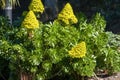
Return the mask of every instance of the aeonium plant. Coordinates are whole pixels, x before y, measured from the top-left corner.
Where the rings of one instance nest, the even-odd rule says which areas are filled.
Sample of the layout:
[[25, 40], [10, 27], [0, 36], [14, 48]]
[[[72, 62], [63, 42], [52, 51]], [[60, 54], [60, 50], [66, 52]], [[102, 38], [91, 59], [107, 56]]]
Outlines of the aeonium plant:
[[15, 38], [14, 43], [20, 46], [23, 52], [23, 55], [22, 53], [20, 59], [21, 63], [18, 65], [22, 65], [19, 67], [23, 69], [20, 69], [24, 71], [22, 72], [26, 71], [24, 72], [28, 72], [35, 73], [37, 70], [38, 69], [37, 66], [40, 65], [40, 64], [42, 60], [42, 38], [41, 40], [42, 36], [41, 38], [42, 34], [42, 28], [40, 26], [42, 26], [42, 24], [40, 25], [38, 19], [37, 21], [36, 17], [32, 11], [29, 11], [26, 16], [21, 25], [20, 31], [19, 31], [15, 34]]
[[48, 63], [52, 63], [52, 64], [54, 68], [51, 68], [52, 73], [50, 72], [53, 76], [56, 74], [58, 74], [57, 76], [63, 76], [57, 73], [62, 73], [68, 76], [74, 75], [73, 78], [75, 78], [75, 76], [90, 76], [94, 75], [94, 70], [96, 62], [95, 61], [94, 57], [91, 56], [94, 56], [90, 54], [87, 47], [88, 47], [88, 44], [80, 38], [79, 32], [74, 25], [68, 25], [64, 26], [60, 23], [56, 21], [52, 24], [46, 24], [44, 25], [43, 34], [43, 38], [44, 54], [46, 54], [47, 58], [44, 58], [48, 61], [51, 61]]
[[[0, 43], [1, 45], [0, 49], [2, 53], [2, 54], [6, 59], [10, 61], [9, 65], [11, 70], [11, 72], [17, 72], [22, 75], [23, 74], [30, 74], [30, 75], [34, 73], [34, 75], [38, 68], [36, 67], [41, 63], [42, 59], [42, 47], [41, 43], [42, 43], [41, 39], [42, 33], [42, 29], [39, 27], [42, 26], [42, 25], [43, 24], [39, 25], [40, 24], [38, 20], [36, 18], [33, 12], [31, 11], [29, 11], [26, 16], [21, 25], [22, 26], [18, 28], [13, 32], [15, 33], [10, 33], [10, 31], [8, 36], [8, 32], [6, 32], [7, 37], [5, 36], [4, 35], [4, 39], [2, 39]], [[16, 75], [14, 75], [13, 76], [9, 76], [13, 79], [16, 77], [12, 77]], [[8, 37], [12, 35], [12, 38], [10, 38]], [[21, 78], [23, 78], [18, 75], [17, 76]]]
[[[120, 55], [119, 54], [116, 50], [116, 46], [118, 46], [119, 41], [119, 37], [113, 36], [109, 33], [106, 33], [104, 30], [105, 26], [105, 22], [103, 18], [98, 14], [93, 19], [91, 22], [89, 22], [81, 16], [80, 15], [80, 19], [78, 19], [78, 23], [77, 25], [69, 24], [63, 25], [63, 22], [56, 20], [52, 23], [51, 22], [47, 24], [42, 24], [37, 20], [35, 15], [34, 15], [33, 11], [29, 11], [26, 15], [20, 27], [16, 29], [6, 31], [6, 33], [4, 29], [4, 34], [0, 40], [0, 55], [4, 56], [4, 58], [10, 61], [9, 65], [12, 73], [16, 71], [20, 73], [20, 74], [28, 77], [34, 79], [38, 80], [43, 79], [41, 80], [48, 79], [52, 79], [55, 77], [60, 78], [58, 77], [62, 77], [63, 80], [66, 76], [70, 76], [68, 80], [75, 79], [73, 80], [78, 80], [82, 76], [93, 76], [94, 74], [95, 69], [98, 68], [100, 69], [105, 68], [111, 71], [112, 72], [120, 70], [119, 66], [120, 62], [119, 59]], [[72, 18], [70, 17], [69, 19], [64, 16], [62, 17], [69, 22]], [[11, 80], [16, 80], [13, 75]], [[65, 14], [69, 12], [63, 10]], [[69, 4], [67, 6], [70, 8]], [[118, 42], [115, 41], [118, 40]], [[9, 28], [4, 28], [7, 29]]]

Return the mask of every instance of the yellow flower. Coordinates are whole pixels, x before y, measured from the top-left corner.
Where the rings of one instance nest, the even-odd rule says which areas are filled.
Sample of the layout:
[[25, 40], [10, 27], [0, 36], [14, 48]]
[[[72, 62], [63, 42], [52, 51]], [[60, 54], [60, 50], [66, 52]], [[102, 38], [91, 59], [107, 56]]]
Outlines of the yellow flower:
[[44, 7], [41, 1], [42, 0], [32, 0], [29, 6], [29, 10], [31, 10], [35, 12], [38, 12], [43, 13], [44, 9]]
[[85, 56], [86, 52], [86, 46], [85, 42], [82, 42], [80, 43], [75, 46], [69, 51], [69, 55], [73, 58], [81, 58]]
[[24, 20], [25, 21], [23, 21], [21, 26], [25, 27], [29, 29], [32, 29], [39, 28], [39, 23], [37, 19], [36, 18], [35, 13], [34, 15], [33, 11], [29, 11], [26, 16]]
[[77, 18], [76, 17], [73, 12], [73, 10], [70, 4], [68, 2], [63, 9], [58, 15], [58, 20], [62, 21], [63, 22], [68, 25], [69, 24], [74, 24], [78, 22]]

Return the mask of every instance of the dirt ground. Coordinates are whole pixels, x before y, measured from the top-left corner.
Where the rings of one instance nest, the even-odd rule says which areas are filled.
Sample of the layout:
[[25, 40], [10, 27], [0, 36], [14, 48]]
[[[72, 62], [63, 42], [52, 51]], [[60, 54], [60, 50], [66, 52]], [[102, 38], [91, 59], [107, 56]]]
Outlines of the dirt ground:
[[120, 72], [113, 75], [109, 76], [102, 77], [104, 76], [99, 77], [101, 76], [97, 77], [99, 76], [95, 76], [87, 80], [120, 80]]

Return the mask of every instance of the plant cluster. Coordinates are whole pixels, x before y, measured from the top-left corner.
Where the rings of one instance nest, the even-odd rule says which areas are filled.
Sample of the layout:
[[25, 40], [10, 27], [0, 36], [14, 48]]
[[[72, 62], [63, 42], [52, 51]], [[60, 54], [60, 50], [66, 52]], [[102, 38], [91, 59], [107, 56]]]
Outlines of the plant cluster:
[[[21, 77], [18, 74], [16, 79], [15, 76], [16, 75], [14, 72], [21, 74], [26, 73], [32, 75], [32, 79], [35, 80], [39, 80], [52, 79], [56, 77], [61, 80], [65, 79], [67, 76], [67, 80], [80, 80], [80, 77], [83, 77], [88, 76], [86, 77], [94, 76], [94, 74], [98, 69], [107, 70], [109, 74], [110, 73], [116, 72], [120, 70], [120, 65], [119, 67], [120, 62], [119, 57], [120, 59], [120, 53], [118, 49], [119, 46], [120, 48], [120, 37], [119, 35], [115, 35], [109, 32], [105, 32], [104, 30], [106, 25], [106, 22], [102, 16], [98, 13], [89, 21], [81, 14], [75, 14], [77, 15], [78, 23], [73, 25], [71, 24], [63, 25], [60, 21], [56, 20], [52, 23], [51, 22], [43, 24], [41, 22], [37, 23], [37, 19], [33, 16], [33, 12], [31, 10], [26, 16], [26, 17], [22, 23], [25, 26], [18, 27], [14, 27], [9, 29], [4, 27], [9, 26], [7, 25], [6, 25], [4, 19], [0, 24], [2, 31], [0, 31], [1, 36], [0, 37], [0, 56], [5, 59], [9, 61], [9, 67], [12, 73], [11, 72], [10, 79], [12, 80], [16, 80]], [[62, 18], [66, 19], [66, 15]]]

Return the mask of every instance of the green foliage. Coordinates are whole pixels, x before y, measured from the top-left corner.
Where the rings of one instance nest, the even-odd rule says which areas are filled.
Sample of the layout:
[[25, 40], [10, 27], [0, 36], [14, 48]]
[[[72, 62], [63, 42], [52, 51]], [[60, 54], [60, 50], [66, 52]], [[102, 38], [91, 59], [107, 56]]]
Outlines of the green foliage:
[[113, 73], [111, 72], [116, 72], [120, 71], [120, 66], [119, 68], [120, 62], [119, 57], [120, 59], [120, 53], [119, 49], [120, 45], [120, 35], [116, 35], [112, 33], [108, 32], [107, 33], [109, 37], [108, 38], [108, 44], [106, 46], [107, 50], [103, 52], [105, 52], [104, 57], [105, 55], [105, 57], [104, 61], [105, 60], [106, 69], [108, 69], [108, 72]]
[[84, 19], [86, 18], [81, 17], [83, 18], [79, 19], [84, 21], [80, 21], [79, 27], [81, 38], [85, 40], [88, 44], [88, 53], [89, 51], [91, 55], [92, 53], [96, 58], [96, 68], [102, 69], [104, 70], [108, 70], [108, 73], [112, 73], [120, 70], [119, 65], [120, 62], [119, 57], [120, 56], [118, 51], [117, 50], [120, 45], [119, 46], [120, 41], [119, 43], [120, 39], [119, 38], [120, 36], [118, 35], [112, 34], [114, 33], [106, 32], [104, 31], [106, 24], [106, 23], [103, 17], [101, 17], [99, 13], [97, 13], [90, 22], [86, 22], [88, 21]]
[[8, 18], [6, 18], [2, 16], [0, 16], [0, 39], [4, 37], [2, 37], [6, 31], [7, 30], [11, 29], [11, 26], [8, 22]]
[[[64, 76], [69, 76], [71, 80], [72, 78], [77, 80], [77, 76], [93, 76], [95, 71], [98, 69], [108, 70], [109, 73], [111, 73], [119, 71], [120, 69], [119, 65], [120, 63], [119, 56], [120, 58], [119, 50], [117, 50], [120, 45], [120, 37], [119, 35], [115, 35], [109, 32], [105, 32], [104, 30], [106, 25], [106, 22], [102, 16], [98, 13], [94, 16], [93, 16], [92, 20], [88, 21], [87, 20], [84, 16], [85, 15], [79, 14], [77, 15], [78, 19], [78, 23], [74, 25], [63, 25], [60, 23], [56, 21], [44, 24], [40, 23], [40, 27], [33, 30], [30, 30], [22, 27], [7, 29], [6, 28], [1, 31], [0, 34], [3, 34], [0, 39], [0, 56], [4, 58], [5, 59], [10, 61], [9, 66], [12, 72], [16, 71], [20, 71], [33, 74], [36, 75], [34, 79], [38, 80], [51, 79], [57, 76], [64, 78], [66, 77]], [[81, 58], [72, 58], [69, 54], [69, 50], [70, 52], [71, 48], [83, 41], [86, 43], [86, 48], [87, 50], [85, 56]], [[11, 79], [14, 79], [13, 75]]]
[[[8, 60], [4, 58], [3, 55], [5, 55], [5, 54], [3, 54], [1, 51], [3, 51], [4, 50], [4, 52], [7, 52], [7, 47], [9, 46], [6, 43], [8, 43], [8, 42], [3, 42], [5, 44], [5, 46], [1, 46], [1, 40], [5, 40], [5, 37], [8, 38], [8, 36], [7, 36], [9, 33], [11, 33], [12, 26], [8, 23], [8, 19], [2, 16], [0, 16], [0, 46], [1, 46], [1, 48], [3, 48], [3, 49], [0, 49], [0, 79], [1, 77], [5, 77], [6, 80], [9, 75], [9, 67], [8, 66], [9, 65], [9, 60]], [[5, 34], [7, 32], [8, 34]], [[5, 36], [5, 37], [2, 36]], [[6, 47], [5, 47], [6, 46]]]
[[71, 26], [65, 26], [67, 27], [62, 26], [58, 23], [54, 23], [51, 25], [45, 25], [43, 37], [44, 39], [44, 45], [45, 49], [47, 46], [46, 53], [46, 54], [50, 55], [52, 59], [53, 63], [57, 63], [57, 61], [60, 62], [58, 61], [66, 56], [68, 56], [68, 51], [73, 45], [77, 44], [77, 43], [79, 39], [79, 35], [77, 30], [75, 30], [77, 29]]

